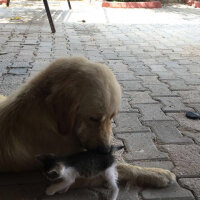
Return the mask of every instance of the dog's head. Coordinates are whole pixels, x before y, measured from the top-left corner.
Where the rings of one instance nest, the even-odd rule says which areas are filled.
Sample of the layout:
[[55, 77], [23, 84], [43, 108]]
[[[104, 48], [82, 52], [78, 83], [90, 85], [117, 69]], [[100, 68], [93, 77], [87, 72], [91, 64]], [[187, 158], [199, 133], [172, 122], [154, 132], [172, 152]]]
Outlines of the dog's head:
[[78, 57], [58, 61], [51, 66], [54, 70], [54, 83], [48, 96], [47, 101], [53, 112], [54, 117], [56, 121], [59, 132], [64, 135], [71, 134], [75, 134], [84, 148], [91, 149], [101, 147], [104, 152], [110, 145], [112, 129], [111, 124], [112, 120], [117, 114], [120, 108], [121, 90], [119, 84], [113, 74], [105, 65], [93, 63], [83, 58]]

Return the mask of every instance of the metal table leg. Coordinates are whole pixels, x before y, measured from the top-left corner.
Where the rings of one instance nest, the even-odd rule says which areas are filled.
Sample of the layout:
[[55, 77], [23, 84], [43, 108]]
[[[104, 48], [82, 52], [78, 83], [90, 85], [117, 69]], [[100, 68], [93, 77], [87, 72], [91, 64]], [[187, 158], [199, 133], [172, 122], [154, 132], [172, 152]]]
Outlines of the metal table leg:
[[7, 7], [9, 7], [10, 1], [11, 0], [7, 0]]
[[67, 0], [69, 8], [70, 9], [72, 9], [71, 5], [70, 0]]
[[49, 8], [47, 0], [43, 0], [43, 1], [47, 15], [51, 29], [52, 33], [55, 33], [56, 32], [52, 18]]

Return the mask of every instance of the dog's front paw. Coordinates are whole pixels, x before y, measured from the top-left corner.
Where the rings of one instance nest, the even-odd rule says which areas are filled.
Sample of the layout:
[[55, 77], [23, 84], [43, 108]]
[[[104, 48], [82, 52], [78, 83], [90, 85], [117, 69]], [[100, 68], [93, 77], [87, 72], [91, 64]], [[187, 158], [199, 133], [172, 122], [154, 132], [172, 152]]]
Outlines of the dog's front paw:
[[52, 188], [51, 186], [47, 188], [45, 192], [46, 194], [46, 195], [50, 196], [55, 194], [56, 192], [53, 187]]
[[176, 181], [176, 177], [174, 173], [173, 173], [168, 170], [160, 169], [156, 169], [155, 171], [154, 178], [154, 182], [155, 186], [160, 187], [166, 187], [175, 182]]

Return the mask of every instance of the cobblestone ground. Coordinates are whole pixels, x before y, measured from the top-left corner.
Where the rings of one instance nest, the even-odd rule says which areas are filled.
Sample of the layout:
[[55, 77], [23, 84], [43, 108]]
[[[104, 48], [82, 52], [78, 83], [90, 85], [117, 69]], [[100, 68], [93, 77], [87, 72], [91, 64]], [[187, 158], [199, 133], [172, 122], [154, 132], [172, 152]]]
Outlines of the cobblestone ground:
[[[57, 30], [56, 34], [51, 34], [43, 6], [40, 2], [11, 2], [10, 8], [0, 7], [0, 94], [8, 95], [30, 77], [34, 76], [53, 60], [61, 56], [78, 55], [83, 55], [94, 61], [107, 64], [116, 75], [123, 89], [123, 94], [121, 111], [115, 120], [114, 129], [115, 137], [126, 145], [126, 150], [123, 154], [124, 159], [128, 162], [136, 165], [148, 167], [160, 167], [172, 170], [177, 176], [177, 183], [165, 189], [153, 189], [137, 188], [129, 191], [125, 188], [121, 188], [119, 199], [124, 200], [185, 200], [200, 199], [200, 125], [199, 121], [188, 120], [185, 116], [185, 111], [190, 110], [200, 111], [200, 10], [182, 5], [169, 5], [159, 9], [146, 10], [142, 9], [103, 9], [97, 5], [90, 5], [86, 3], [72, 2], [73, 11], [69, 11], [66, 2], [58, 3], [51, 2], [50, 5]], [[57, 195], [50, 198], [43, 195], [45, 183], [38, 173], [29, 173], [24, 175], [8, 174], [0, 174], [0, 199], [4, 200], [41, 199], [45, 200], [84, 199], [106, 199], [107, 189], [90, 189], [71, 191], [63, 195]], [[18, 20], [14, 20], [14, 16], [20, 16]]]

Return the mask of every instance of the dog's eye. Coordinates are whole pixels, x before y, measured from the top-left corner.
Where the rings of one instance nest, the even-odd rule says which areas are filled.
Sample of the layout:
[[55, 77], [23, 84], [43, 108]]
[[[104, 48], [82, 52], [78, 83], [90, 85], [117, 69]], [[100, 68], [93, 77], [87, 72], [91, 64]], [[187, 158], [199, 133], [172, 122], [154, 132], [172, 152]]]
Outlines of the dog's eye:
[[100, 122], [101, 118], [90, 117], [90, 120], [94, 122]]

